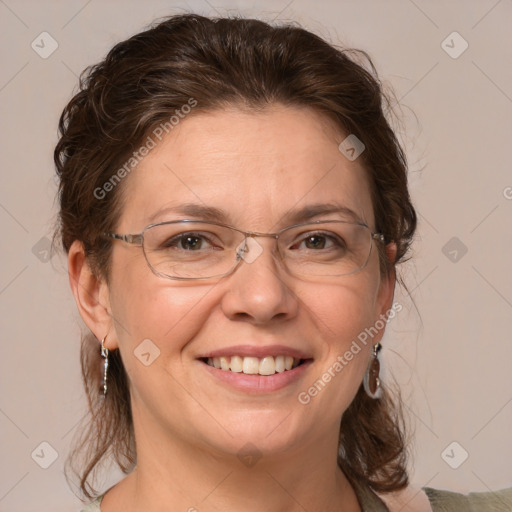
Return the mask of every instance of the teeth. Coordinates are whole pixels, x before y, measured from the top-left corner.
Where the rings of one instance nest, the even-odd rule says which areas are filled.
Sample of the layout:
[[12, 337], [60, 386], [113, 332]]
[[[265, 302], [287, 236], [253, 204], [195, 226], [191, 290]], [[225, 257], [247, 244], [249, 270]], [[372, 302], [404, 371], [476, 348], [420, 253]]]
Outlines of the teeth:
[[223, 371], [229, 371], [253, 375], [259, 374], [265, 376], [271, 375], [295, 368], [299, 365], [300, 360], [289, 356], [278, 355], [274, 358], [273, 356], [267, 356], [261, 359], [254, 357], [243, 357], [239, 356], [211, 358], [207, 358], [207, 364]]
[[271, 356], [267, 356], [269, 357], [265, 357], [259, 361], [258, 368], [258, 373], [261, 375], [272, 375], [276, 373], [275, 362], [273, 357]]
[[279, 373], [285, 371], [285, 357], [281, 355], [280, 355], [275, 358], [275, 371]]
[[242, 372], [246, 374], [258, 374], [259, 372], [259, 362], [258, 358], [254, 357], [244, 357], [243, 360], [243, 367]]
[[242, 372], [243, 368], [243, 360], [241, 357], [237, 356], [232, 356], [229, 365], [229, 369], [233, 372], [238, 372], [236, 373]]

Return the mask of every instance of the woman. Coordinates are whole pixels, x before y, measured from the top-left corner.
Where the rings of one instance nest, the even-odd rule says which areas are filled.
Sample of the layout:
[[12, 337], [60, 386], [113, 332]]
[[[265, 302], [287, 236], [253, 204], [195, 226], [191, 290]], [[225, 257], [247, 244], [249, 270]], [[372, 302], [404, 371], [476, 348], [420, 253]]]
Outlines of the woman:
[[295, 27], [274, 28], [257, 20], [214, 19], [189, 15], [172, 17], [116, 46], [104, 61], [85, 72], [80, 90], [63, 111], [55, 157], [60, 183], [62, 245], [68, 253], [70, 282], [79, 311], [92, 334], [82, 341], [82, 369], [92, 417], [74, 456], [82, 491], [89, 499], [98, 496], [91, 484], [94, 469], [108, 456], [129, 476], [96, 498], [86, 511], [227, 510], [347, 511], [422, 510], [468, 510], [472, 500], [482, 499], [427, 489], [411, 494], [406, 469], [406, 441], [398, 395], [394, 400], [380, 379], [379, 354], [386, 321], [402, 309], [393, 299], [397, 265], [406, 257], [416, 226], [416, 215], [408, 194], [405, 157], [382, 111], [386, 101], [368, 57], [368, 69], [356, 62], [365, 54], [337, 50], [309, 32]]

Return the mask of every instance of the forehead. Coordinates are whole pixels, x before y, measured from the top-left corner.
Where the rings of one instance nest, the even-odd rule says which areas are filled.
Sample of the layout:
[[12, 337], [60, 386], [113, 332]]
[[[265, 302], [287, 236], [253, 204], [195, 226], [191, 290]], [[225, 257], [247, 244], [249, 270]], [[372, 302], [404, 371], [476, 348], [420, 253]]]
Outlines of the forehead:
[[196, 113], [181, 120], [140, 162], [124, 183], [124, 205], [119, 226], [130, 230], [141, 229], [148, 223], [189, 217], [179, 213], [179, 207], [183, 204], [214, 208], [220, 211], [226, 221], [251, 230], [264, 230], [276, 228], [297, 210], [304, 210], [313, 205], [336, 204], [353, 211], [360, 220], [373, 225], [373, 213], [366, 173], [360, 160], [350, 161], [339, 151], [338, 146], [347, 137], [323, 116], [312, 109], [275, 106], [256, 112], [236, 110]]

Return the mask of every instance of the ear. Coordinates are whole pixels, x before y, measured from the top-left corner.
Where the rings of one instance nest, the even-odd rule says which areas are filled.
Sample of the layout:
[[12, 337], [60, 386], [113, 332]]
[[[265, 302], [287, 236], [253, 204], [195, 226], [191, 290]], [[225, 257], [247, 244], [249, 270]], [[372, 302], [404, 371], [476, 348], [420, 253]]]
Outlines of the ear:
[[[82, 243], [77, 240], [75, 240], [70, 248], [68, 255], [68, 271], [70, 284], [80, 315], [85, 323], [98, 340], [102, 340], [113, 328], [108, 286], [105, 280], [95, 275], [92, 271], [85, 255], [85, 251]], [[117, 340], [106, 338], [105, 347], [111, 350], [117, 348]]]
[[377, 313], [380, 315], [386, 315], [390, 310], [392, 308], [396, 281], [396, 274], [394, 265], [397, 252], [397, 247], [395, 243], [391, 242], [386, 245], [385, 250], [386, 256], [389, 262], [389, 270], [387, 274], [381, 276], [377, 300]]

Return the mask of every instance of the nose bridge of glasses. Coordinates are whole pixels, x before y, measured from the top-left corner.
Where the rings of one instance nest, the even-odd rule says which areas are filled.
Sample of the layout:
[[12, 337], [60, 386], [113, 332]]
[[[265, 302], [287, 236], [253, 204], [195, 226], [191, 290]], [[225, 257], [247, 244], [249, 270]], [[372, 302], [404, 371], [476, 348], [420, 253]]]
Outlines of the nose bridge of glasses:
[[273, 238], [277, 240], [279, 237], [279, 233], [269, 233], [257, 232], [249, 231], [246, 231], [242, 232], [245, 236], [245, 238]]

